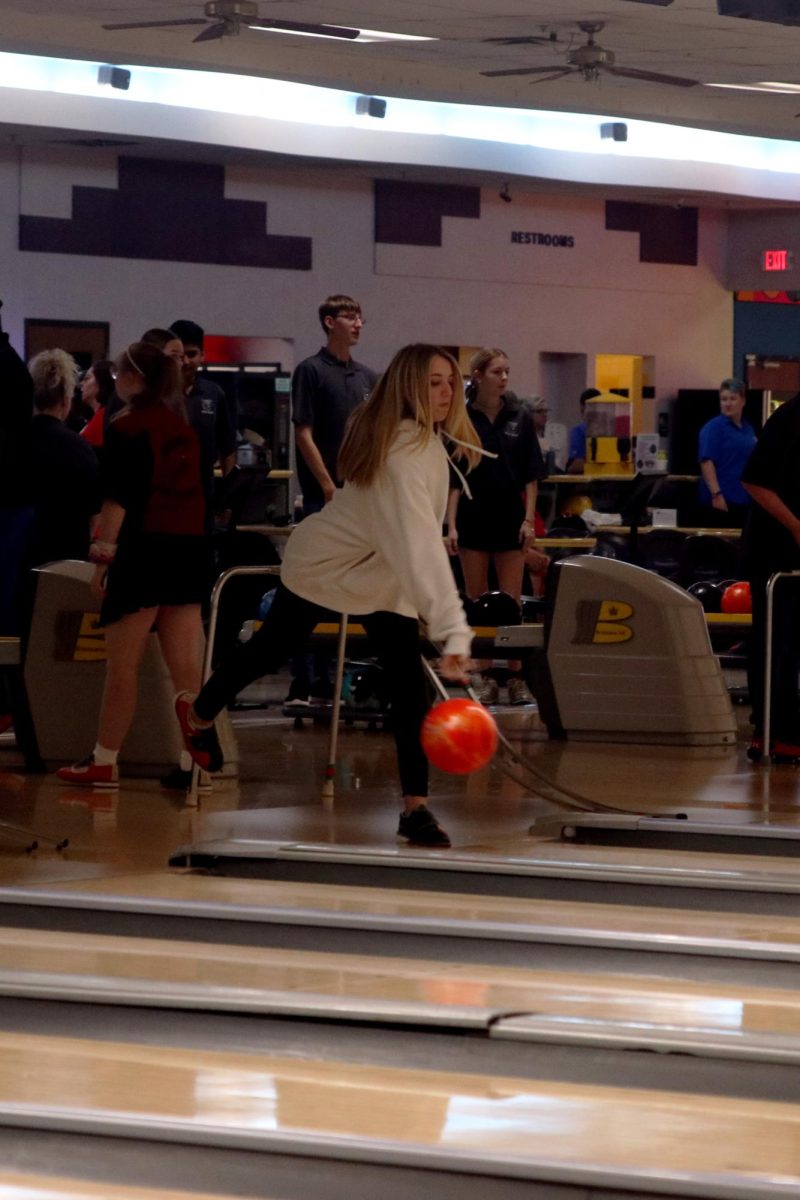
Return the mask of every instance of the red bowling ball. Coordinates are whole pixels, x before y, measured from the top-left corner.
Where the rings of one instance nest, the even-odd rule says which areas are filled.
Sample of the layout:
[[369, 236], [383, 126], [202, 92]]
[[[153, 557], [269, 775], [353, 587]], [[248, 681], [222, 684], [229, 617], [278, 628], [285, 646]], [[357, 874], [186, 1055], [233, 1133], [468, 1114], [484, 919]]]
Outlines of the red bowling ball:
[[732, 614], [747, 614], [752, 613], [752, 601], [750, 584], [746, 581], [732, 583], [723, 591], [721, 602], [721, 609], [723, 613]]
[[479, 769], [490, 762], [497, 748], [498, 734], [494, 718], [480, 703], [467, 699], [452, 699], [437, 705], [428, 712], [422, 725], [421, 740], [423, 750], [432, 764], [445, 772], [456, 774], [467, 774]]

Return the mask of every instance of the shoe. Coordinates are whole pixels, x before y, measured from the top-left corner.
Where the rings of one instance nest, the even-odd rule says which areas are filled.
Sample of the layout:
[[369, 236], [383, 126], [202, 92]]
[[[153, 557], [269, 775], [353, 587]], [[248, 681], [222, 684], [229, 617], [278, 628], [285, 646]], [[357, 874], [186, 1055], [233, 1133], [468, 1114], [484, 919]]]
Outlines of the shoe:
[[476, 674], [471, 677], [470, 684], [479, 702], [485, 705], [493, 705], [498, 702], [499, 688], [496, 680], [491, 677], [480, 674]]
[[93, 754], [70, 767], [62, 767], [56, 770], [56, 776], [59, 782], [75, 786], [82, 786], [98, 788], [117, 788], [119, 784], [118, 764], [96, 764]]
[[508, 680], [507, 686], [510, 706], [519, 706], [535, 704], [535, 700], [524, 679], [517, 677], [513, 677]]
[[175, 709], [185, 748], [195, 763], [203, 770], [213, 774], [221, 770], [225, 762], [214, 724], [204, 727], [198, 727], [191, 720], [191, 710], [195, 698], [190, 692], [182, 692], [175, 698]]
[[329, 679], [319, 678], [311, 684], [310, 691], [310, 698], [312, 702], [332, 703], [334, 692], [333, 684]]
[[401, 813], [399, 818], [398, 835], [404, 838], [412, 845], [446, 848], [452, 844], [446, 832], [440, 825], [428, 807], [423, 804], [408, 812]]
[[746, 752], [747, 759], [755, 763], [760, 762], [764, 752], [764, 741], [761, 735], [754, 735]]
[[287, 697], [284, 703], [284, 707], [289, 708], [308, 708], [310, 705], [310, 685], [307, 678], [298, 676], [292, 679]]
[[[191, 788], [192, 770], [184, 770], [179, 767], [175, 767], [166, 775], [160, 778], [160, 785], [164, 790], [186, 792]], [[210, 792], [212, 788], [211, 779], [205, 771], [200, 770], [198, 774], [198, 792]]]
[[13, 716], [9, 713], [0, 714], [0, 734], [3, 734], [9, 731], [13, 728]]
[[792, 742], [776, 739], [772, 749], [773, 762], [777, 764], [792, 765], [800, 765], [800, 745], [795, 741]]

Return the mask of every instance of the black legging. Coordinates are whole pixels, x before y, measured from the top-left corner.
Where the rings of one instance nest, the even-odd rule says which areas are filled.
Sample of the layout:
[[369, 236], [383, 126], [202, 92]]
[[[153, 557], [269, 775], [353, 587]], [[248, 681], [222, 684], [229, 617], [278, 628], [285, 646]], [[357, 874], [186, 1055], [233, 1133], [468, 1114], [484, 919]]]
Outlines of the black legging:
[[[385, 673], [387, 695], [391, 705], [402, 795], [428, 796], [428, 765], [419, 740], [421, 724], [429, 706], [424, 672], [420, 655], [418, 621], [390, 612], [380, 611], [357, 616], [364, 627]], [[274, 674], [292, 657], [304, 649], [314, 627], [327, 610], [296, 595], [279, 583], [273, 602], [261, 627], [248, 642], [226, 656], [199, 693], [194, 708], [200, 720], [210, 721], [250, 683], [266, 674]]]

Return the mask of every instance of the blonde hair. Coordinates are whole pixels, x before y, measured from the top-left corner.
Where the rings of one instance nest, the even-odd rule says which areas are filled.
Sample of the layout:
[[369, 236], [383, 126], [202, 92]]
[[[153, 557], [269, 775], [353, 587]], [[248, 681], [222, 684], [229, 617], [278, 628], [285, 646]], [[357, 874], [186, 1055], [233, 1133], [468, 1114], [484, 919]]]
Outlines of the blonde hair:
[[[461, 376], [458, 364], [451, 354], [440, 347], [429, 344], [412, 344], [398, 351], [366, 401], [355, 410], [348, 422], [339, 456], [339, 472], [344, 480], [363, 487], [370, 485], [384, 464], [401, 421], [408, 418], [417, 424], [417, 434], [413, 444], [422, 448], [440, 430], [461, 442], [479, 446], [479, 439], [466, 412]], [[429, 379], [431, 363], [436, 356], [445, 359], [453, 371], [453, 398], [447, 417], [441, 423], [434, 424], [429, 401]], [[480, 457], [479, 452], [458, 446], [453, 455], [466, 461], [470, 469], [475, 466]]]
[[33, 380], [34, 392], [33, 400], [35, 409], [40, 412], [46, 412], [56, 407], [66, 399], [71, 400], [77, 384], [79, 369], [77, 364], [70, 354], [61, 349], [50, 349], [39, 353], [28, 363], [28, 369]]

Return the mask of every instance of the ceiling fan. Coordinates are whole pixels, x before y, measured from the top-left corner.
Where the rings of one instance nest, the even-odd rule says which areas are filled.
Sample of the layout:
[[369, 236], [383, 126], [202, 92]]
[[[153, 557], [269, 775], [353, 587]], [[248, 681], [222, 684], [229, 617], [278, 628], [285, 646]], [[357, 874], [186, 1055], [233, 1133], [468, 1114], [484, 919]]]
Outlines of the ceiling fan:
[[360, 29], [326, 24], [302, 22], [260, 17], [257, 3], [253, 0], [209, 0], [203, 5], [204, 17], [154, 21], [107, 24], [103, 25], [104, 30], [120, 30], [204, 26], [203, 30], [192, 40], [199, 43], [239, 34], [242, 27], [330, 37], [352, 40], [359, 36]]
[[531, 82], [544, 82], [572, 74], [581, 75], [586, 82], [595, 82], [601, 78], [601, 71], [615, 76], [680, 87], [690, 87], [698, 85], [698, 80], [629, 68], [615, 66], [615, 54], [595, 42], [594, 35], [604, 28], [605, 22], [580, 22], [579, 27], [587, 36], [587, 41], [575, 49], [569, 50], [566, 56], [567, 66], [554, 70], [553, 66], [515, 68], [480, 72], [486, 77], [497, 77], [531, 75], [541, 75], [540, 79]]

